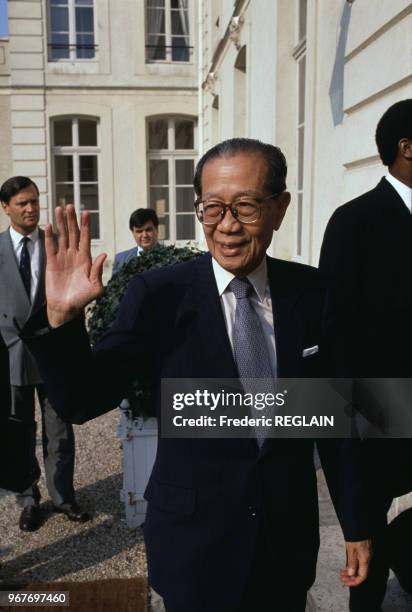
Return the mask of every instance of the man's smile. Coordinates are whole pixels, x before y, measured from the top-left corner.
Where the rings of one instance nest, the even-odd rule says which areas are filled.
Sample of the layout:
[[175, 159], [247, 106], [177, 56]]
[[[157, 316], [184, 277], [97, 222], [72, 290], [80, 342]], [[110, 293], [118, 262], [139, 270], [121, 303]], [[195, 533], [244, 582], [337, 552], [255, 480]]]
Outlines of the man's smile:
[[225, 253], [230, 254], [236, 254], [236, 252], [242, 249], [247, 243], [247, 241], [243, 240], [245, 241], [234, 243], [221, 243], [223, 242], [218, 243], [219, 248]]

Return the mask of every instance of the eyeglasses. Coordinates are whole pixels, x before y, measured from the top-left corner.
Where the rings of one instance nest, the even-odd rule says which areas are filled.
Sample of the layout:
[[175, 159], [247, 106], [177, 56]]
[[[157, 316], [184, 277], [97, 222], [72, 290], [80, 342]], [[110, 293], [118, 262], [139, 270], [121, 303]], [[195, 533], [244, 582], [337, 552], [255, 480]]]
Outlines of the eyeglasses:
[[279, 192], [262, 198], [240, 197], [229, 204], [216, 200], [196, 200], [194, 204], [198, 220], [205, 225], [214, 225], [219, 223], [225, 216], [227, 209], [229, 209], [233, 217], [240, 222], [246, 224], [255, 222], [260, 218], [263, 202], [275, 198], [283, 192]]

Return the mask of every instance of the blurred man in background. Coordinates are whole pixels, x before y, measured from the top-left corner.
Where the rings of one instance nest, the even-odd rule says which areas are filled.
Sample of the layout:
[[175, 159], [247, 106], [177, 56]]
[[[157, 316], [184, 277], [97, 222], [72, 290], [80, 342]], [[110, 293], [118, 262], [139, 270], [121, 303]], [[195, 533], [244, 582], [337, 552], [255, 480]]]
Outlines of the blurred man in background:
[[136, 242], [137, 246], [116, 254], [113, 267], [113, 274], [117, 273], [122, 265], [127, 263], [136, 256], [156, 245], [158, 238], [158, 231], [159, 221], [155, 210], [151, 209], [140, 208], [134, 211], [131, 215], [129, 222], [129, 227]]

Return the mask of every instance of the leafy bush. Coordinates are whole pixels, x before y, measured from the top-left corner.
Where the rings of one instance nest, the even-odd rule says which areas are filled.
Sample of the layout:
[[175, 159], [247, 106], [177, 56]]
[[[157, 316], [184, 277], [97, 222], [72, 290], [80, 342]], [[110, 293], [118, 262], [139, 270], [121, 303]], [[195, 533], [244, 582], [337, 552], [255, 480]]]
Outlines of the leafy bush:
[[[163, 267], [189, 260], [202, 254], [199, 250], [187, 247], [179, 248], [172, 246], [156, 245], [151, 249], [132, 259], [120, 268], [118, 272], [110, 279], [104, 293], [91, 307], [88, 312], [88, 324], [89, 336], [93, 346], [111, 325], [115, 318], [121, 301], [126, 292], [130, 280], [134, 275], [150, 269]], [[142, 417], [146, 418], [153, 415], [150, 406], [151, 398], [149, 388], [149, 380], [144, 377], [140, 377], [133, 382], [125, 395], [130, 405], [131, 418]]]

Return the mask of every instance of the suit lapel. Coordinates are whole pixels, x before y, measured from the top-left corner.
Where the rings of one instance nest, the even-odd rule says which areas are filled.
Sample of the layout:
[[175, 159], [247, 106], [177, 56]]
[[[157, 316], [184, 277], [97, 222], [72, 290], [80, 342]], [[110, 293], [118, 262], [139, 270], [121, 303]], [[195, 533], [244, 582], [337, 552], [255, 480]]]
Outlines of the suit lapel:
[[410, 211], [394, 187], [383, 177], [375, 189], [376, 195], [376, 201], [377, 207], [381, 209], [385, 214], [390, 211], [390, 218], [401, 220], [399, 221], [411, 222], [412, 216]]
[[39, 271], [37, 287], [36, 292], [31, 309], [30, 314], [34, 312], [44, 304], [45, 298], [45, 278], [46, 256], [45, 252], [44, 231], [39, 228]]
[[[271, 294], [277, 359], [277, 378], [294, 378], [299, 377], [303, 342], [303, 329], [302, 322], [296, 310], [296, 302], [300, 293], [288, 285], [288, 275], [284, 262], [267, 257], [268, 280]], [[272, 438], [267, 438], [261, 447], [259, 453], [259, 459], [266, 455], [276, 444], [276, 440]]]
[[138, 248], [136, 247], [135, 249], [133, 246], [133, 248], [129, 250], [128, 254], [127, 254], [125, 259], [125, 263], [127, 263], [133, 259], [133, 258], [138, 256], [139, 254]]
[[296, 310], [295, 304], [299, 294], [287, 285], [287, 273], [282, 264], [283, 262], [268, 257], [268, 279], [271, 293], [276, 346], [278, 373], [278, 378], [295, 377], [299, 376], [303, 339], [303, 335], [302, 322]]
[[30, 310], [30, 302], [23, 284], [13, 246], [9, 230], [8, 230], [2, 234], [0, 244], [0, 272], [4, 278], [6, 287], [12, 288], [16, 298], [16, 303], [19, 309], [18, 316], [26, 316]]
[[212, 262], [210, 254], [199, 258], [196, 262], [195, 278], [191, 289], [182, 305], [179, 315], [181, 317], [190, 310], [195, 311], [198, 338], [200, 339], [199, 358], [206, 367], [206, 371], [211, 375], [221, 378], [237, 378], [237, 372], [225, 323], [217, 287], [213, 271]]

